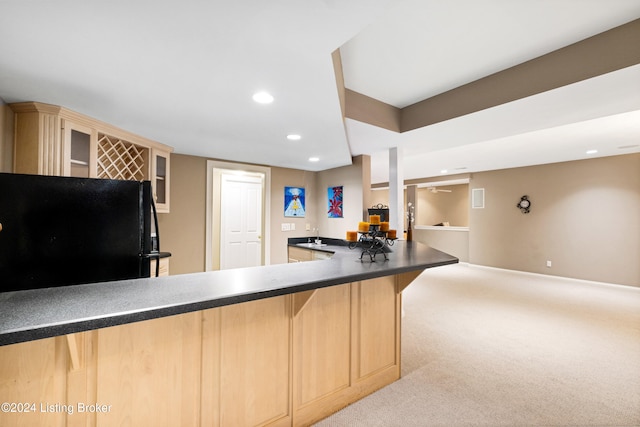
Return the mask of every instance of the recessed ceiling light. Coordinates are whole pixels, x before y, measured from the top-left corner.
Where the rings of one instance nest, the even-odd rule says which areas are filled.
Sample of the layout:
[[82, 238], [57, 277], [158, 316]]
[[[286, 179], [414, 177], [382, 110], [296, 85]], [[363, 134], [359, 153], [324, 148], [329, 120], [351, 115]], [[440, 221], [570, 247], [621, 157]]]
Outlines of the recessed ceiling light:
[[586, 151], [586, 154], [594, 154], [598, 153], [598, 150], [593, 149], [591, 150]]
[[308, 160], [311, 162], [318, 162], [320, 159], [317, 157], [310, 157]]
[[287, 137], [288, 140], [296, 141], [301, 139], [301, 136], [297, 134], [291, 134], [287, 135]]
[[266, 92], [262, 91], [258, 92], [253, 95], [253, 100], [258, 103], [265, 104], [269, 104], [273, 102], [274, 101], [274, 97], [270, 94]]
[[445, 174], [449, 171], [446, 169], [444, 169], [440, 171], [441, 174]]

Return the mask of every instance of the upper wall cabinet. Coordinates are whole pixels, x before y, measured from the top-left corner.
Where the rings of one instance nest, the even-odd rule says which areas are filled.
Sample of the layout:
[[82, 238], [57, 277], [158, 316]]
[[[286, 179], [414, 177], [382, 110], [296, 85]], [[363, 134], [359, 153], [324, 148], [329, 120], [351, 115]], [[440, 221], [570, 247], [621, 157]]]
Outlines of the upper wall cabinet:
[[158, 212], [169, 212], [170, 190], [169, 160], [173, 148], [123, 130], [111, 125], [58, 106], [34, 102], [9, 104], [15, 115], [14, 160], [14, 173], [20, 173], [129, 180], [151, 180]]
[[151, 160], [152, 174], [153, 179], [152, 184], [157, 208], [159, 212], [168, 211], [169, 209], [169, 195], [170, 191], [169, 182], [169, 172], [170, 152], [156, 148], [151, 150], [152, 162]]

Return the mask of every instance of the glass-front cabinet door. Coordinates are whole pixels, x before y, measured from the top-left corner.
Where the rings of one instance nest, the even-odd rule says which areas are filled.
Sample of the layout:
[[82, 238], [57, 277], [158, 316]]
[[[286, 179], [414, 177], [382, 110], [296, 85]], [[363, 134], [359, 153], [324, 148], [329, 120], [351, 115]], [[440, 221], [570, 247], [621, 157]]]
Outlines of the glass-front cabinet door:
[[148, 180], [152, 183], [154, 196], [159, 212], [169, 212], [170, 192], [170, 154], [173, 148], [59, 106], [35, 102], [23, 102], [8, 104], [15, 115], [13, 142], [13, 172], [17, 173], [92, 178], [134, 180]]
[[95, 131], [90, 128], [76, 124], [67, 120], [63, 120], [63, 154], [64, 158], [63, 171], [64, 176], [92, 178], [97, 176], [96, 164], [97, 148], [97, 135]]
[[152, 182], [154, 199], [156, 204], [157, 211], [161, 213], [168, 213], [170, 205], [169, 171], [170, 165], [170, 154], [171, 153], [156, 149], [152, 149]]

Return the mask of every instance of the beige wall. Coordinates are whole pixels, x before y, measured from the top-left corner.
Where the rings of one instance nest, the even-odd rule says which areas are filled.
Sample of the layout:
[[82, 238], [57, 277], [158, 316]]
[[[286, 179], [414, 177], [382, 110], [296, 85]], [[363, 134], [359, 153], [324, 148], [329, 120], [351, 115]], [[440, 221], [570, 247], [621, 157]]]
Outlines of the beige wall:
[[[389, 190], [385, 188], [386, 189], [374, 190], [370, 190], [370, 199], [371, 203], [366, 206], [367, 208], [381, 204], [385, 206], [389, 206]], [[407, 190], [405, 189], [403, 193], [404, 205], [405, 207], [407, 204]], [[407, 222], [405, 217], [404, 225], [406, 228]]]
[[[437, 230], [422, 228], [428, 226], [445, 221], [449, 221], [451, 226], [468, 227], [469, 203], [468, 197], [469, 189], [468, 184], [463, 185], [437, 186], [441, 189], [451, 189], [452, 193], [431, 193], [425, 188], [418, 188], [416, 192], [417, 196], [416, 219], [414, 223], [413, 240], [426, 244], [456, 257], [462, 262], [469, 262], [468, 230], [460, 230], [449, 227], [437, 227]], [[374, 204], [388, 204], [388, 190], [371, 190], [371, 199]], [[405, 190], [405, 205], [406, 201], [407, 190]]]
[[[352, 165], [323, 171], [317, 173], [318, 192], [315, 202], [317, 206], [318, 217], [317, 222], [320, 228], [320, 235], [324, 237], [344, 239], [348, 230], [357, 230], [358, 224], [366, 215], [367, 202], [370, 198], [370, 171], [369, 158], [365, 156], [354, 157]], [[328, 187], [343, 186], [343, 218], [328, 218]]]
[[[320, 172], [311, 172], [299, 170], [273, 167], [271, 173], [271, 264], [288, 263], [287, 248], [287, 239], [291, 237], [311, 237], [315, 236], [313, 229], [319, 227], [321, 237], [344, 238], [347, 229], [357, 229], [357, 223], [362, 220], [362, 207], [368, 198], [368, 191], [370, 184], [370, 165], [368, 156], [359, 156], [354, 158], [352, 165]], [[306, 204], [306, 218], [294, 218], [284, 217], [284, 186], [296, 186], [305, 188]], [[327, 218], [327, 187], [342, 185], [344, 193], [344, 218], [340, 219]], [[295, 231], [282, 231], [282, 223], [295, 224]], [[367, 196], [363, 195], [363, 188], [367, 188]], [[311, 230], [306, 230], [307, 224]]]
[[[317, 173], [299, 170], [272, 167], [271, 184], [271, 264], [288, 263], [287, 250], [287, 238], [292, 237], [308, 237], [313, 236], [312, 229], [317, 226], [317, 215], [318, 207], [317, 203], [318, 195], [316, 180]], [[305, 218], [284, 217], [284, 186], [305, 187]], [[282, 231], [282, 223], [295, 224], [295, 231]], [[308, 223], [310, 230], [305, 230]]]
[[[206, 200], [207, 158], [177, 154], [171, 154], [171, 213], [159, 215], [159, 222], [162, 250], [171, 252], [170, 271], [172, 275], [205, 271], [206, 233]], [[306, 187], [307, 199], [315, 193], [315, 173], [281, 168], [271, 168], [271, 188], [270, 237], [271, 263], [287, 263], [286, 247], [287, 237], [306, 236], [305, 227], [307, 222], [313, 223], [315, 219], [308, 209], [314, 204], [307, 204], [308, 215], [304, 218], [283, 218], [284, 185]], [[281, 231], [282, 222], [296, 223], [296, 231], [288, 232]]]
[[[469, 188], [485, 188], [486, 209], [471, 209], [467, 190], [466, 209], [468, 216], [468, 245], [465, 241], [467, 232], [459, 231], [449, 232], [419, 229], [414, 231], [414, 239], [454, 255], [473, 264], [612, 283], [640, 286], [640, 179], [640, 153], [569, 162], [476, 173], [470, 179]], [[531, 213], [524, 215], [515, 207], [521, 196], [527, 194], [533, 202]], [[425, 219], [424, 201], [419, 200], [417, 225], [428, 225], [440, 222], [440, 218]], [[373, 202], [387, 204], [388, 190], [371, 191]], [[546, 260], [552, 261], [552, 267], [546, 267]], [[439, 193], [435, 197], [453, 193]]]
[[[471, 179], [470, 188], [485, 188], [485, 209], [470, 209], [469, 258], [471, 263], [502, 268], [636, 286], [640, 285], [640, 153], [578, 161], [477, 173]], [[528, 195], [532, 203], [531, 213], [523, 214], [515, 207], [522, 195]], [[546, 260], [552, 261], [552, 268], [546, 268]]]
[[[319, 226], [322, 237], [343, 238], [347, 229], [355, 229], [362, 217], [363, 195], [363, 183], [369, 170], [362, 171], [367, 159], [354, 158], [354, 165], [317, 173], [291, 169], [271, 167], [270, 230], [270, 249], [271, 264], [287, 263], [288, 259], [287, 254], [287, 238], [292, 237], [312, 237], [314, 232], [305, 230], [308, 223], [311, 229]], [[172, 153], [171, 160], [171, 213], [159, 215], [159, 222], [162, 250], [171, 252], [170, 271], [172, 275], [205, 271], [206, 219], [206, 188], [207, 158]], [[304, 187], [306, 191], [306, 218], [284, 218], [284, 186], [297, 186]], [[327, 190], [328, 185], [343, 185], [345, 194], [345, 219], [330, 219], [326, 218]], [[282, 231], [282, 223], [295, 224], [295, 231]]]
[[439, 223], [448, 222], [450, 226], [468, 227], [469, 203], [469, 188], [467, 184], [462, 185], [438, 186], [437, 189], [448, 190], [452, 192], [440, 192], [434, 193], [423, 187], [417, 189], [416, 225], [434, 225]]
[[426, 244], [434, 248], [449, 254], [458, 258], [460, 262], [469, 262], [469, 238], [467, 229], [462, 230], [450, 227], [431, 227], [427, 229], [417, 226], [413, 232], [413, 240]]
[[206, 181], [206, 159], [201, 157], [172, 154], [170, 166], [171, 180], [171, 212], [166, 214], [159, 214], [159, 226], [161, 238], [161, 249], [172, 253], [170, 260], [170, 271], [171, 275], [205, 271], [205, 267]]
[[371, 206], [377, 205], [380, 204], [388, 206], [389, 204], [389, 190], [385, 188], [386, 189], [377, 190], [373, 190], [372, 189], [370, 198], [371, 202]]

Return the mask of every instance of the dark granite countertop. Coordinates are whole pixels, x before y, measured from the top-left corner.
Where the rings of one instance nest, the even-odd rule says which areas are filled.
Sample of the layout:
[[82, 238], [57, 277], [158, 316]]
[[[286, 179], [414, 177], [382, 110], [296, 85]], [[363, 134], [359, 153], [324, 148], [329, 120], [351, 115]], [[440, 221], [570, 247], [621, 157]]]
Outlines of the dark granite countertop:
[[[139, 279], [0, 293], [0, 345], [5, 345], [185, 313], [362, 280], [456, 263], [457, 258], [416, 242], [395, 241], [387, 261], [379, 254], [376, 262], [360, 261], [360, 251], [348, 249], [341, 240], [324, 239], [329, 245], [310, 249], [334, 252], [330, 259], [310, 262], [274, 265], [152, 278]], [[307, 241], [305, 237], [299, 241], [290, 238], [289, 245]]]

